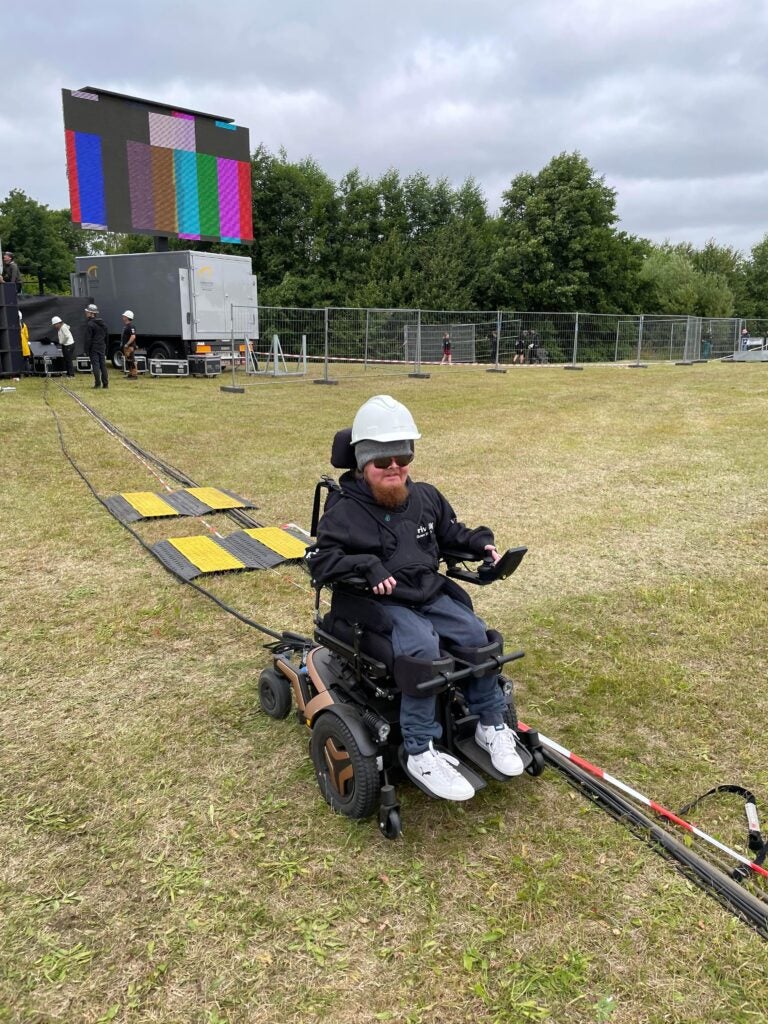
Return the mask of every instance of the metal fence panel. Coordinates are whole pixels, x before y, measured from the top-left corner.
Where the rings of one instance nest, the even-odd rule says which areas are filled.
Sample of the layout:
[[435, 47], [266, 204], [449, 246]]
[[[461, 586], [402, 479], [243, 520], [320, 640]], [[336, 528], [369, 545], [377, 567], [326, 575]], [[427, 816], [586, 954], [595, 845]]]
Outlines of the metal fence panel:
[[259, 319], [260, 332], [256, 351], [264, 359], [269, 353], [272, 339], [275, 334], [278, 336], [284, 355], [298, 358], [302, 351], [302, 341], [306, 341], [307, 358], [321, 359], [324, 354], [324, 309], [277, 307], [261, 307]]
[[443, 345], [446, 338], [450, 340], [452, 361], [476, 363], [476, 323], [453, 323], [449, 325], [429, 323], [423, 323], [423, 313], [421, 325], [406, 324], [404, 345], [407, 360], [416, 361], [417, 345], [420, 345], [421, 362], [441, 362], [443, 357]]
[[736, 318], [702, 318], [702, 358], [723, 358], [732, 354], [737, 349], [741, 322]]
[[[310, 376], [337, 374], [356, 376], [374, 371], [378, 374], [418, 372], [441, 362], [443, 337], [447, 333], [451, 337], [453, 362], [506, 365], [525, 364], [569, 364], [665, 361], [688, 362], [703, 358], [723, 358], [738, 349], [742, 325], [755, 336], [768, 337], [768, 321], [742, 321], [737, 318], [702, 318], [683, 315], [633, 315], [503, 310], [487, 311], [443, 311], [411, 309], [258, 307], [258, 340], [253, 343], [255, 356], [265, 360], [276, 335], [285, 358], [298, 360], [306, 347]], [[243, 307], [242, 314], [233, 310], [233, 333], [248, 336], [237, 317], [252, 318], [254, 312]]]

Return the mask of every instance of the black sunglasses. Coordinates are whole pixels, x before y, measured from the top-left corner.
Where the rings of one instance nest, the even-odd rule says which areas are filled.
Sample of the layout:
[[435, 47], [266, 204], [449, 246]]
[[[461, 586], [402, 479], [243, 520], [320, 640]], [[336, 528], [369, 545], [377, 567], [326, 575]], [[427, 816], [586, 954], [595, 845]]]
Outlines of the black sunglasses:
[[413, 453], [402, 455], [377, 457], [371, 460], [376, 469], [383, 470], [389, 468], [393, 460], [398, 467], [402, 468], [409, 465], [413, 461], [414, 455]]

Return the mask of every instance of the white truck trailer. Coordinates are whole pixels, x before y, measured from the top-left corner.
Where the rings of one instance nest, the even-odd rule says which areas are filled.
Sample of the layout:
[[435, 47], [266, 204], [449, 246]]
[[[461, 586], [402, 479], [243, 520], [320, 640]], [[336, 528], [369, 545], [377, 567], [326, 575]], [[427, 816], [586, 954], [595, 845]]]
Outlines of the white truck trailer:
[[145, 352], [150, 359], [185, 359], [191, 356], [228, 351], [234, 338], [236, 352], [246, 339], [253, 340], [258, 337], [258, 307], [257, 284], [249, 257], [190, 251], [163, 252], [75, 257], [76, 270], [72, 277], [72, 294], [96, 304], [110, 331], [108, 357], [119, 370], [124, 366], [119, 343], [123, 325], [121, 317], [126, 308], [133, 311], [139, 351]]

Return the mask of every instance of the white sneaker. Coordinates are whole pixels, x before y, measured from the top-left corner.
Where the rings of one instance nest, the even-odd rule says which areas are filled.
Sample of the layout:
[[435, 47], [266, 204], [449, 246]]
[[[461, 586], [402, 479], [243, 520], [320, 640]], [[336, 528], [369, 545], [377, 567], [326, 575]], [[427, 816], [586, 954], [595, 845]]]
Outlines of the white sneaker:
[[494, 726], [484, 726], [478, 722], [475, 733], [475, 741], [481, 748], [489, 753], [494, 768], [507, 776], [518, 776], [524, 772], [524, 764], [516, 750], [515, 733], [505, 724]]
[[475, 790], [469, 781], [456, 770], [456, 766], [460, 763], [457, 759], [445, 753], [436, 751], [430, 741], [429, 749], [421, 753], [409, 755], [406, 763], [407, 771], [425, 787], [431, 794], [448, 800], [461, 801], [471, 799], [475, 794]]

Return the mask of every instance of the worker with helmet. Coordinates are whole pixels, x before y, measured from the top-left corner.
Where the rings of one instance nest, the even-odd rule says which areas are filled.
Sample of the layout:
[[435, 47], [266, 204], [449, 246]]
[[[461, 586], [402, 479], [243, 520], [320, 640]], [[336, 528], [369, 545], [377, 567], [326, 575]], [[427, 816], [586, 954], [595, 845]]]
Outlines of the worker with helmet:
[[135, 358], [135, 354], [137, 343], [135, 328], [133, 322], [134, 318], [134, 314], [132, 310], [128, 309], [122, 315], [122, 320], [124, 325], [121, 337], [121, 348], [124, 356], [126, 375], [129, 380], [137, 380], [138, 374]]
[[68, 377], [75, 377], [73, 356], [75, 344], [75, 341], [70, 328], [59, 316], [53, 316], [51, 320], [51, 324], [57, 331], [57, 337], [65, 363], [66, 373]]
[[86, 324], [86, 352], [91, 362], [91, 366], [94, 377], [94, 388], [108, 388], [108, 375], [106, 359], [106, 353], [108, 334], [108, 328], [99, 314], [99, 308], [92, 303], [85, 308]]
[[[499, 561], [492, 531], [483, 525], [471, 530], [459, 522], [450, 504], [432, 484], [412, 481], [409, 473], [414, 457], [414, 442], [421, 437], [409, 409], [389, 395], [378, 395], [365, 402], [354, 418], [351, 438], [357, 467], [340, 477], [340, 491], [332, 492], [318, 525], [316, 543], [306, 556], [314, 583], [319, 587], [350, 576], [363, 577], [378, 600], [376, 631], [388, 635], [394, 658], [394, 678], [401, 692], [400, 721], [408, 773], [431, 794], [450, 800], [467, 800], [475, 794], [472, 784], [456, 769], [457, 761], [433, 747], [442, 734], [436, 715], [436, 696], [418, 690], [420, 666], [441, 656], [441, 638], [470, 653], [489, 644], [485, 624], [474, 614], [468, 595], [458, 585], [438, 572], [440, 551], [455, 548]], [[506, 705], [496, 672], [478, 679], [472, 676], [462, 685], [470, 712], [479, 716], [474, 741], [488, 752], [495, 769], [508, 776], [521, 775], [525, 766], [516, 750], [515, 735], [504, 721]]]

